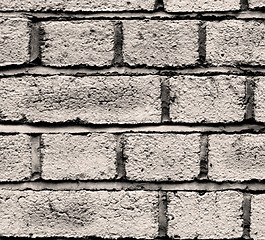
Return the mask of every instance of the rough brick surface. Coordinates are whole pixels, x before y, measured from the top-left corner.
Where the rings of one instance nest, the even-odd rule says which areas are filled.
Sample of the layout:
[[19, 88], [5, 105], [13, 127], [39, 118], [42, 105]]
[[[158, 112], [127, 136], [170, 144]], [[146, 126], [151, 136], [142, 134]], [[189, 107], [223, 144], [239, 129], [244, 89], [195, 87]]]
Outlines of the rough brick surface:
[[218, 76], [205, 77], [187, 76], [178, 76], [170, 78], [171, 98], [172, 101], [170, 105], [170, 116], [173, 122], [187, 122], [191, 123], [200, 122], [208, 122], [212, 123], [221, 122], [239, 122], [243, 120], [246, 111], [245, 100], [245, 86], [246, 78], [239, 76], [229, 76], [222, 75]]
[[240, 0], [164, 0], [164, 4], [166, 12], [194, 12], [213, 11], [227, 11], [240, 10]]
[[60, 21], [43, 23], [42, 26], [44, 32], [42, 50], [42, 60], [44, 65], [56, 66], [60, 67], [62, 66], [85, 65], [101, 67], [107, 65], [111, 65], [114, 55], [114, 24], [110, 21], [101, 21], [89, 20], [87, 21]]
[[209, 171], [208, 175], [211, 180], [220, 181], [241, 181], [255, 179], [264, 179], [265, 173], [265, 163], [263, 160], [265, 156], [265, 134], [258, 135], [252, 134], [242, 134], [226, 135], [222, 134], [220, 135], [209, 135], [209, 150], [208, 154], [209, 164]]
[[265, 194], [262, 194], [258, 195], [252, 195], [251, 204], [251, 217], [250, 222], [251, 220], [251, 225], [250, 236], [255, 240], [265, 239], [265, 230], [264, 226], [265, 218]]
[[0, 66], [12, 65], [16, 65], [23, 64], [29, 62], [30, 58], [29, 46], [30, 40], [30, 24], [29, 20], [21, 18], [5, 18], [1, 17], [0, 20]]
[[206, 25], [206, 60], [210, 63], [214, 65], [235, 65], [239, 64], [260, 65], [265, 65], [265, 41], [264, 37], [265, 31], [265, 23], [258, 21], [252, 21], [230, 20], [225, 20], [218, 22], [208, 22]]
[[121, 76], [98, 76], [80, 77], [62, 76], [40, 77], [25, 76], [14, 78], [1, 78], [0, 81], [1, 86], [0, 91], [0, 108], [1, 110], [0, 119], [16, 121], [21, 120], [32, 122], [60, 122], [80, 120], [87, 123], [130, 123], [153, 122], [160, 122], [161, 118], [160, 83], [159, 76], [143, 76], [139, 77]]
[[46, 134], [42, 135], [43, 147], [41, 151], [42, 155], [42, 179], [62, 180], [69, 179], [74, 180], [78, 179], [83, 180], [92, 179], [96, 180], [103, 179], [113, 179], [116, 174], [116, 140], [114, 135], [110, 134], [95, 134], [97, 133], [85, 136], [65, 134]]
[[200, 168], [199, 166], [200, 138], [200, 134], [191, 134], [187, 135], [179, 134], [128, 134], [125, 138], [124, 155], [126, 159], [126, 175], [128, 179], [141, 181], [176, 180], [191, 180], [198, 176]]
[[254, 94], [254, 116], [256, 121], [261, 122], [265, 122], [265, 83], [265, 77], [255, 77], [254, 79], [253, 77], [255, 87]]
[[146, 20], [144, 21], [124, 21], [123, 24], [124, 42], [123, 46], [124, 58], [124, 62], [132, 66], [139, 65], [155, 66], [158, 67], [172, 66], [195, 65], [199, 57], [198, 50], [198, 21], [176, 21]]
[[169, 237], [178, 237], [182, 239], [225, 239], [240, 238], [243, 233], [242, 222], [243, 224], [242, 215], [242, 204], [243, 198], [242, 194], [234, 191], [225, 191], [223, 192], [208, 192], [202, 195], [197, 192], [186, 192], [168, 193], [168, 198], [169, 202], [168, 209], [168, 219], [169, 217], [168, 233]]
[[259, 8], [264, 8], [265, 6], [265, 0], [248, 0], [249, 7], [250, 9]]
[[1, 191], [0, 192], [0, 215], [1, 219], [0, 236], [49, 237], [81, 237], [92, 236], [108, 238], [130, 237], [151, 239], [156, 237], [158, 232], [157, 213], [157, 206], [158, 204], [157, 193], [140, 191], [128, 192], [121, 191], [117, 192], [97, 191], [93, 192], [85, 191], [39, 191], [35, 192], [31, 191]]
[[21, 134], [17, 135], [6, 135], [0, 136], [0, 153], [1, 151], [0, 158], [0, 181], [17, 181], [26, 180], [30, 178], [31, 174], [31, 149], [30, 138], [28, 135]]
[[19, 11], [74, 11], [89, 11], [93, 12], [104, 11], [125, 11], [142, 10], [146, 10], [150, 11], [154, 10], [155, 0], [147, 0], [143, 1], [139, 0], [89, 0], [90, 1], [82, 0], [48, 0], [7, 0], [0, 2], [0, 10], [5, 11], [10, 11], [14, 10]]

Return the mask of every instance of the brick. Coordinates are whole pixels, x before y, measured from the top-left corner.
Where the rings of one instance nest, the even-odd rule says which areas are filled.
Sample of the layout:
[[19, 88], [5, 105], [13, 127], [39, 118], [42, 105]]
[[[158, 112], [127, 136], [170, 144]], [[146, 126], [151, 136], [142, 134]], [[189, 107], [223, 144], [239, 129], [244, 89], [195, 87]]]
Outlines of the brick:
[[86, 21], [60, 21], [43, 23], [42, 28], [44, 32], [42, 48], [42, 61], [44, 65], [55, 66], [59, 67], [79, 65], [103, 67], [104, 66], [110, 66], [114, 56], [114, 23], [110, 21], [103, 21], [90, 20]]
[[264, 8], [265, 6], [265, 0], [248, 0], [249, 8], [251, 9], [260, 8]]
[[66, 0], [68, 1], [60, 0], [7, 0], [0, 2], [0, 11], [44, 11], [42, 12], [50, 11], [71, 11], [69, 12], [84, 11], [94, 12], [103, 11], [133, 11], [140, 10], [153, 11], [155, 6], [155, 0], [147, 0], [143, 1], [139, 0], [89, 0], [90, 1], [82, 0]]
[[0, 181], [19, 181], [28, 180], [31, 176], [31, 151], [30, 136], [22, 134], [17, 135], [0, 135], [0, 153], [1, 151], [0, 160]]
[[42, 155], [42, 178], [47, 180], [78, 180], [87, 180], [114, 179], [116, 174], [116, 140], [114, 135], [110, 134], [101, 134], [93, 133], [86, 136], [65, 134], [46, 134], [42, 135], [43, 147], [41, 151]]
[[186, 135], [182, 134], [127, 134], [125, 137], [124, 155], [126, 160], [126, 175], [129, 180], [146, 181], [172, 180], [177, 181], [186, 181], [195, 179], [198, 175], [200, 170], [199, 162], [200, 162], [199, 156], [200, 150], [200, 134], [190, 134]]
[[0, 214], [1, 220], [0, 235], [13, 237], [17, 236], [22, 237], [76, 237], [74, 238], [91, 236], [116, 239], [126, 237], [148, 239], [156, 238], [158, 230], [157, 214], [158, 197], [156, 192], [136, 191], [131, 191], [127, 192], [123, 191], [116, 192], [100, 191], [32, 191], [6, 191], [0, 190]]
[[265, 41], [264, 37], [265, 31], [265, 26], [263, 22], [257, 21], [228, 20], [227, 20], [223, 21], [217, 22], [208, 22], [206, 25], [206, 58], [207, 62], [213, 65], [235, 65], [239, 64], [260, 65], [265, 65], [265, 50], [264, 52]]
[[170, 116], [173, 122], [201, 123], [238, 122], [243, 121], [246, 110], [245, 99], [245, 90], [246, 78], [242, 76], [229, 76], [222, 75], [218, 76], [201, 77], [195, 76], [178, 76], [170, 78], [171, 99], [170, 110]]
[[240, 0], [177, 0], [179, 1], [173, 0], [164, 0], [164, 6], [166, 11], [169, 12], [189, 12], [220, 11], [231, 11], [240, 10]]
[[137, 77], [129, 76], [94, 76], [84, 77], [62, 76], [35, 77], [31, 76], [25, 76], [14, 78], [0, 78], [0, 108], [1, 110], [0, 119], [7, 121], [46, 122], [54, 122], [81, 121], [87, 123], [130, 123], [161, 122], [160, 82], [159, 76], [141, 76]]
[[261, 122], [265, 122], [265, 113], [264, 115], [265, 109], [265, 77], [262, 77], [261, 76], [253, 78], [254, 86], [255, 84], [254, 91], [254, 108], [253, 106], [254, 113], [254, 117], [256, 121]]
[[143, 65], [160, 67], [192, 65], [196, 64], [199, 58], [198, 48], [198, 37], [199, 21], [185, 21], [147, 20], [142, 21], [124, 21], [123, 26], [124, 40], [123, 45], [124, 61], [131, 66]]
[[169, 237], [184, 239], [224, 239], [241, 238], [243, 233], [242, 222], [243, 224], [242, 215], [242, 204], [243, 198], [242, 193], [231, 191], [224, 191], [222, 192], [207, 192], [202, 195], [197, 192], [186, 192], [168, 193], [168, 198], [169, 202], [168, 207], [168, 216], [169, 220], [168, 225], [168, 233]]
[[0, 17], [0, 54], [1, 52], [0, 59], [0, 66], [14, 65], [18, 65], [28, 63], [30, 59], [29, 45], [30, 41], [30, 26], [29, 28], [30, 23], [27, 19], [21, 18], [6, 18]]
[[251, 217], [250, 222], [251, 220], [250, 231], [250, 235], [252, 239], [257, 240], [261, 239], [265, 239], [265, 230], [264, 226], [265, 216], [265, 204], [264, 206], [265, 198], [265, 194], [260, 194], [258, 195], [252, 195], [251, 202]]
[[219, 135], [209, 135], [209, 150], [208, 154], [209, 164], [209, 174], [208, 172], [209, 179], [220, 182], [223, 181], [243, 181], [257, 179], [264, 179], [265, 173], [265, 164], [263, 160], [265, 155], [265, 134], [258, 135], [252, 134], [240, 134], [228, 135], [223, 134]]

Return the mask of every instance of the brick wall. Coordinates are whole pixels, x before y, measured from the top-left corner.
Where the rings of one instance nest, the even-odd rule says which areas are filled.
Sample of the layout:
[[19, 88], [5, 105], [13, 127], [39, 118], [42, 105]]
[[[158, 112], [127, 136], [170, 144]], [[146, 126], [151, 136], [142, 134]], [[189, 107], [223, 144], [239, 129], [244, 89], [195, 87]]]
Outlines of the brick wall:
[[265, 234], [265, 10], [265, 0], [109, 0], [2, 0], [0, 7], [0, 240], [33, 238], [59, 240], [74, 239], [109, 240], [118, 239], [131, 240], [218, 239], [235, 240], [244, 239], [265, 240]]

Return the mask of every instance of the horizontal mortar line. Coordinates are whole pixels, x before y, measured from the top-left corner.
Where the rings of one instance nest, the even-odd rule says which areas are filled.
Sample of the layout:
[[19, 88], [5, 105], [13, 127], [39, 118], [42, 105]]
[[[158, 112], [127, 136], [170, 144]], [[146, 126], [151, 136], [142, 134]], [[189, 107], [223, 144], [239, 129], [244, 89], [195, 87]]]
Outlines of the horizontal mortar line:
[[244, 66], [232, 67], [198, 67], [179, 69], [170, 68], [170, 69], [165, 68], [163, 69], [150, 68], [140, 67], [113, 67], [102, 69], [92, 69], [88, 67], [60, 68], [45, 66], [31, 66], [27, 67], [21, 66], [9, 66], [5, 67], [0, 67], [0, 77], [4, 77], [26, 75], [38, 75], [42, 76], [63, 75], [89, 76], [108, 75], [114, 76], [117, 75], [129, 75], [127, 76], [136, 75], [171, 75], [199, 75], [215, 75], [219, 74], [230, 75], [232, 74], [237, 75], [261, 75], [261, 76], [265, 75], [265, 67], [248, 67]]
[[0, 133], [23, 133], [27, 134], [36, 133], [70, 133], [77, 134], [94, 133], [128, 133], [132, 132], [147, 133], [172, 133], [237, 133], [261, 133], [265, 132], [265, 124], [237, 124], [223, 125], [217, 124], [216, 126], [212, 125], [188, 124], [174, 124], [168, 125], [164, 124], [156, 125], [149, 124], [139, 125], [120, 125], [116, 124], [112, 125], [85, 125], [77, 124], [73, 125], [65, 123], [66, 125], [64, 126], [56, 124], [38, 124], [34, 125], [26, 124], [0, 124]]
[[108, 191], [115, 190], [119, 191], [122, 190], [135, 191], [133, 190], [153, 191], [157, 191], [161, 190], [166, 191], [220, 191], [231, 190], [253, 192], [265, 192], [265, 183], [256, 181], [244, 182], [240, 183], [240, 182], [231, 183], [227, 182], [220, 183], [214, 182], [199, 182], [197, 181], [189, 182], [128, 182], [124, 181], [120, 182], [116, 181], [110, 182], [112, 181], [37, 181], [35, 182], [7, 183], [0, 183], [0, 190], [36, 190], [34, 191], [51, 190], [57, 191], [62, 190], [89, 190], [93, 191], [100, 190], [104, 190]]
[[38, 21], [62, 20], [67, 19], [75, 20], [90, 19], [101, 19], [103, 20], [108, 19], [112, 20], [113, 19], [153, 19], [151, 18], [160, 19], [207, 19], [226, 18], [243, 19], [265, 19], [265, 12], [257, 10], [245, 11], [233, 11], [211, 12], [178, 12], [174, 13], [159, 11], [147, 12], [149, 11], [134, 11], [112, 12], [87, 12], [83, 11], [75, 12], [40, 12], [20, 11], [16, 12], [12, 11], [0, 11], [0, 16], [7, 17], [22, 17], [33, 18]]

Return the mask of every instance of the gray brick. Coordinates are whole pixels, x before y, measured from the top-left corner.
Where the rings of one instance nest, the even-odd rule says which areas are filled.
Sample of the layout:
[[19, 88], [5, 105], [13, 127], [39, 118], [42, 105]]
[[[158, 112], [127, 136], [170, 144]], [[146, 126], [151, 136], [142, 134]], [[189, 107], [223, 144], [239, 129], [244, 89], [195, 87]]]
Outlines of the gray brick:
[[186, 135], [182, 134], [126, 134], [125, 138], [124, 155], [126, 159], [126, 175], [129, 180], [148, 181], [170, 180], [179, 181], [186, 181], [191, 180], [198, 176], [200, 169], [199, 163], [200, 143], [200, 134], [190, 134]]
[[256, 121], [261, 122], [265, 122], [265, 113], [264, 115], [265, 109], [265, 77], [260, 77], [262, 76], [253, 78], [254, 86], [255, 84], [254, 91], [254, 117]]
[[21, 120], [31, 122], [62, 122], [80, 120], [86, 123], [131, 123], [160, 122], [161, 118], [160, 83], [160, 78], [157, 76], [141, 76], [137, 77], [133, 76], [94, 76], [84, 77], [62, 76], [37, 77], [29, 76], [12, 78], [1, 78], [0, 83], [1, 87], [0, 92], [0, 111], [1, 109], [0, 119], [15, 121]]
[[260, 8], [264, 8], [265, 6], [265, 0], [248, 0], [249, 8], [251, 9]]
[[124, 42], [123, 46], [124, 58], [124, 62], [132, 66], [143, 65], [160, 67], [171, 66], [176, 66], [193, 65], [197, 63], [199, 57], [198, 48], [198, 28], [199, 22], [191, 20], [189, 21], [183, 21], [149, 20], [141, 21], [124, 21], [123, 24]]
[[197, 192], [186, 192], [168, 193], [168, 198], [169, 202], [168, 209], [168, 216], [169, 220], [168, 225], [168, 233], [169, 237], [177, 237], [183, 239], [224, 239], [241, 238], [243, 233], [242, 222], [243, 224], [242, 215], [242, 204], [243, 198], [242, 193], [231, 191], [225, 191], [221, 192], [208, 192], [202, 195]]
[[265, 204], [264, 206], [265, 198], [265, 194], [261, 194], [257, 195], [252, 195], [251, 204], [251, 225], [250, 236], [255, 240], [265, 239], [265, 230], [264, 226], [265, 218]]
[[243, 121], [246, 110], [245, 99], [245, 90], [246, 78], [242, 76], [229, 76], [222, 75], [218, 76], [203, 77], [191, 76], [178, 76], [170, 78], [171, 98], [172, 100], [170, 106], [170, 116], [173, 122], [204, 123], [235, 122], [239, 122]]
[[0, 216], [1, 220], [0, 231], [0, 236], [21, 237], [76, 237], [87, 237], [91, 236], [95, 237], [112, 238], [114, 239], [127, 237], [152, 239], [156, 237], [158, 230], [157, 214], [158, 197], [156, 192], [134, 191], [125, 192], [125, 191], [114, 192], [102, 191], [63, 191], [9, 191], [1, 190], [0, 195], [1, 199], [0, 204]]
[[214, 65], [235, 65], [239, 64], [260, 65], [265, 65], [265, 53], [264, 49], [265, 41], [264, 37], [265, 31], [265, 26], [263, 22], [257, 21], [228, 20], [227, 20], [216, 22], [208, 22], [206, 26], [206, 31], [207, 35], [206, 39], [206, 60], [210, 63]]

